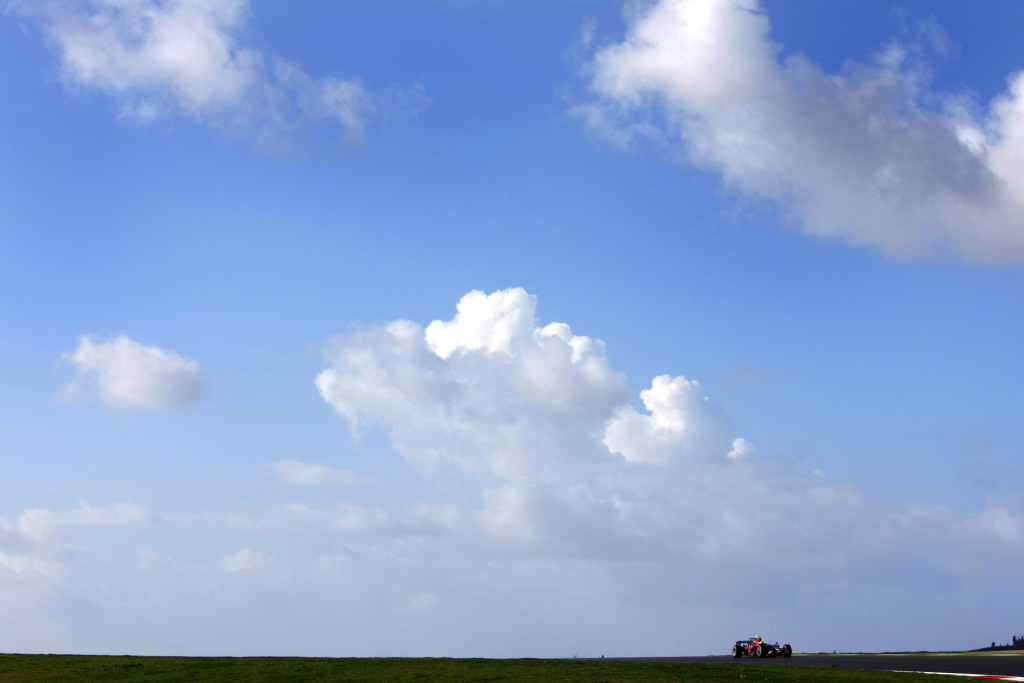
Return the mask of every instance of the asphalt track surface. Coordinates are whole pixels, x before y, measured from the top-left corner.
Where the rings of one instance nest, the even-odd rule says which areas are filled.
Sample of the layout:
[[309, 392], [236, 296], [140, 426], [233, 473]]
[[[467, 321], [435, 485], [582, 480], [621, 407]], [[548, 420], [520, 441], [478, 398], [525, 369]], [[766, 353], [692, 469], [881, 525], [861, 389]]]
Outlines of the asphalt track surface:
[[871, 654], [853, 655], [839, 654], [829, 655], [795, 654], [790, 658], [775, 657], [769, 658], [719, 656], [697, 657], [646, 657], [614, 659], [641, 661], [668, 661], [690, 663], [731, 663], [748, 666], [792, 666], [797, 665], [881, 670], [976, 674], [1002, 676], [1024, 676], [1024, 655], [1013, 654], [957, 655], [910, 655]]

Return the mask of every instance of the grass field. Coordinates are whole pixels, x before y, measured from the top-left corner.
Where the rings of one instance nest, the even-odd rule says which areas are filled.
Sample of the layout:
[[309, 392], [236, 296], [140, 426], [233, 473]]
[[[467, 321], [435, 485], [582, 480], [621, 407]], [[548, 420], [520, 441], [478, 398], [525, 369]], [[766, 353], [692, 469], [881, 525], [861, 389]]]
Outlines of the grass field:
[[937, 683], [934, 676], [834, 668], [784, 665], [752, 666], [736, 663], [710, 664], [684, 664], [668, 662], [627, 662], [608, 660], [479, 659], [407, 658], [165, 657], [47, 655], [7, 655], [0, 655], [0, 682], [29, 681], [275, 681], [396, 681], [442, 681], [603, 682], [612, 683], [671, 682], [688, 683], [721, 682], [813, 683], [838, 681], [852, 683]]

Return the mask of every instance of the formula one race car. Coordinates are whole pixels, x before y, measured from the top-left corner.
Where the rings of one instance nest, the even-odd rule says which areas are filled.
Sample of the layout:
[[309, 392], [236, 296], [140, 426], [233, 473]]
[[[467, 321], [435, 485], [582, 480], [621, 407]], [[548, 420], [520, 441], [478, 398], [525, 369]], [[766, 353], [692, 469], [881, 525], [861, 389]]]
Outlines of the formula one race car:
[[781, 646], [777, 643], [772, 644], [764, 642], [761, 636], [757, 636], [746, 640], [737, 641], [732, 649], [732, 655], [737, 658], [744, 656], [771, 657], [780, 656], [789, 658], [792, 654], [792, 648], [790, 644], [785, 644]]

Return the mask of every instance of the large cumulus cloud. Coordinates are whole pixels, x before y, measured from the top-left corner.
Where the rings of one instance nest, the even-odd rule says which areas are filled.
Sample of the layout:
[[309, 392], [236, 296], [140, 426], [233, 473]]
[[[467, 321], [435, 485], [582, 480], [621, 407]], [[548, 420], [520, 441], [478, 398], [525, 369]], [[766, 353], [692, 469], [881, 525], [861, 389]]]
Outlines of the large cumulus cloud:
[[984, 107], [975, 106], [968, 95], [935, 93], [913, 49], [895, 42], [882, 47], [869, 63], [848, 62], [838, 73], [829, 73], [800, 53], [783, 55], [782, 47], [772, 40], [769, 17], [757, 0], [661, 0], [634, 5], [623, 41], [596, 50], [591, 63], [593, 101], [574, 110], [597, 131], [625, 145], [639, 136], [682, 149], [691, 162], [718, 171], [729, 188], [772, 200], [809, 233], [875, 247], [895, 257], [957, 257], [980, 262], [1020, 262], [1024, 257], [1024, 71], [1009, 75], [1007, 90]]
[[952, 552], [981, 552], [993, 560], [1024, 557], [1024, 517], [1011, 503], [995, 503], [986, 510], [967, 515], [942, 507], [882, 503], [823, 474], [800, 473], [789, 460], [759, 457], [725, 410], [704, 396], [697, 380], [659, 375], [640, 394], [642, 410], [629, 397], [623, 376], [612, 367], [601, 341], [573, 333], [566, 323], [538, 324], [535, 298], [520, 288], [489, 293], [471, 292], [460, 300], [454, 319], [426, 325], [401, 320], [334, 339], [327, 354], [331, 364], [315, 380], [321, 394], [354, 428], [385, 427], [397, 451], [418, 469], [452, 466], [477, 482], [479, 506], [464, 513], [482, 544], [494, 539], [538, 552], [607, 559], [640, 558], [712, 568], [755, 567], [780, 574], [842, 568], [861, 561], [884, 559], [906, 545], [925, 543]]
[[609, 365], [602, 342], [573, 334], [568, 325], [555, 323], [539, 328], [534, 319], [536, 300], [521, 288], [486, 294], [471, 291], [459, 303], [457, 316], [449, 322], [436, 321], [425, 327], [405, 319], [336, 339], [329, 352], [331, 363], [315, 380], [321, 395], [356, 429], [364, 421], [383, 424], [390, 429], [397, 450], [417, 467], [452, 464], [486, 478], [508, 479], [533, 475], [562, 466], [566, 457], [595, 457], [589, 436], [616, 407], [628, 399], [624, 378]]
[[401, 320], [336, 337], [327, 347], [327, 365], [315, 380], [323, 398], [359, 433], [382, 429], [414, 473], [376, 478], [367, 460], [326, 464], [282, 460], [268, 466], [281, 495], [293, 501], [159, 514], [138, 503], [88, 504], [65, 510], [38, 508], [0, 519], [0, 636], [15, 649], [38, 649], [38, 641], [63, 651], [192, 654], [547, 656], [724, 652], [730, 639], [751, 629], [774, 633], [803, 648], [957, 647], [990, 641], [993, 625], [1017, 619], [1024, 595], [1017, 580], [1024, 553], [1024, 515], [1019, 500], [992, 500], [976, 510], [961, 510], [927, 501], [885, 501], [819, 472], [805, 472], [788, 459], [761, 455], [724, 408], [713, 403], [695, 378], [657, 376], [634, 398], [600, 342], [559, 323], [538, 322], [536, 299], [521, 288], [463, 296], [452, 318], [424, 324]]

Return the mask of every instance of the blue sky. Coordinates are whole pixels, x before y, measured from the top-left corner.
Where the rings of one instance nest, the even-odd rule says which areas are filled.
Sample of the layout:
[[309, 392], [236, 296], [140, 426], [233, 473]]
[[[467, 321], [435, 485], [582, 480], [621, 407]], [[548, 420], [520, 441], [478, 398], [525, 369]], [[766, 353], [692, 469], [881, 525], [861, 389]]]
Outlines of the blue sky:
[[1024, 79], [1017, 41], [1024, 10], [1017, 2], [803, 2], [738, 0], [517, 2], [275, 3], [252, 0], [5, 0], [0, 26], [0, 300], [0, 650], [97, 653], [518, 656], [712, 654], [757, 631], [799, 650], [976, 647], [1020, 631], [1024, 529], [1022, 498], [1024, 286]]

